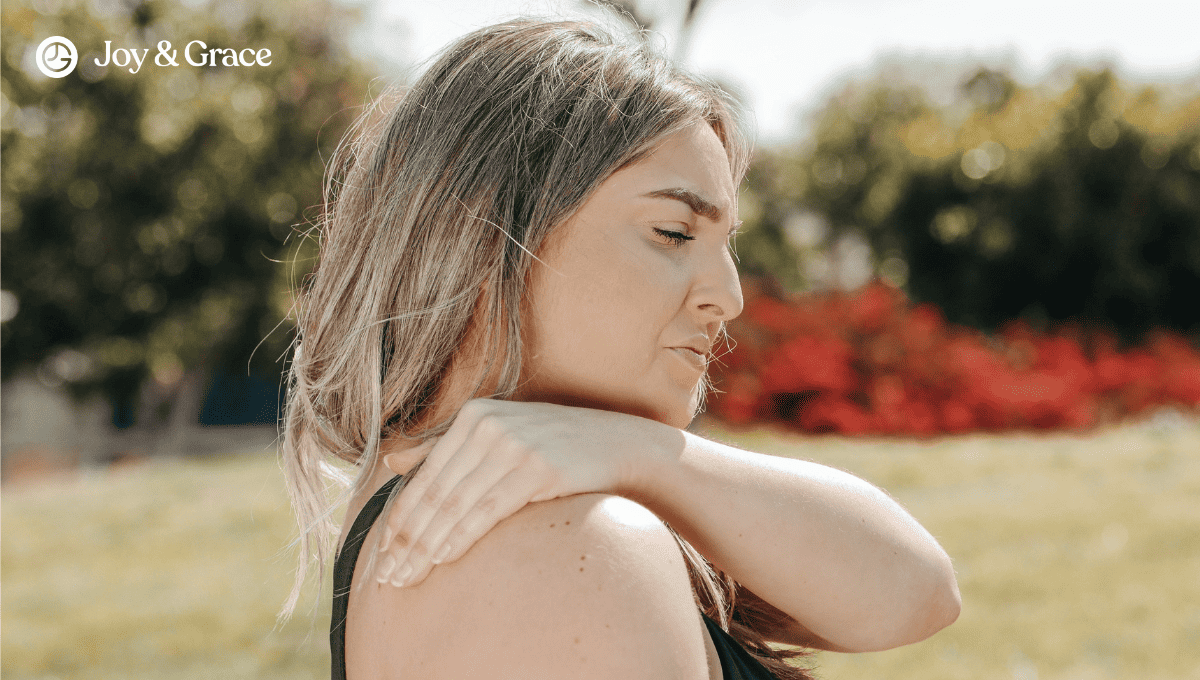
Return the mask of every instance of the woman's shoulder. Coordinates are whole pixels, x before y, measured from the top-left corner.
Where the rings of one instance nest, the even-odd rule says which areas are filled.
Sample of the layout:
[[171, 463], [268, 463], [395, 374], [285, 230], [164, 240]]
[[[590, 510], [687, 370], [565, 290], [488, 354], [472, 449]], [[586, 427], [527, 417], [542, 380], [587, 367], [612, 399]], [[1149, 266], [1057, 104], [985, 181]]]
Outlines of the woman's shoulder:
[[368, 609], [396, 624], [373, 628], [387, 639], [375, 641], [374, 651], [388, 650], [377, 671], [421, 670], [422, 677], [459, 677], [478, 673], [485, 677], [660, 678], [708, 678], [705, 632], [691, 589], [686, 565], [673, 536], [659, 518], [639, 504], [620, 497], [603, 494], [583, 494], [531, 504], [501, 522], [457, 561], [435, 567], [421, 584], [409, 589], [373, 588], [375, 602]]

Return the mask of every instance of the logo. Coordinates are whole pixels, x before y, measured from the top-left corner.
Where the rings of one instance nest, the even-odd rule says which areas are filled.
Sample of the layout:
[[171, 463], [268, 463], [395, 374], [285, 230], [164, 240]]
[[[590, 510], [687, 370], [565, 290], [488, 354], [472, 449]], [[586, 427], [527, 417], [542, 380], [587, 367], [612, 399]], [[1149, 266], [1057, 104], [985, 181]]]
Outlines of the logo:
[[36, 63], [38, 68], [42, 73], [51, 78], [61, 78], [71, 73], [78, 63], [78, 52], [71, 40], [60, 36], [52, 36], [45, 39], [39, 46], [36, 53]]

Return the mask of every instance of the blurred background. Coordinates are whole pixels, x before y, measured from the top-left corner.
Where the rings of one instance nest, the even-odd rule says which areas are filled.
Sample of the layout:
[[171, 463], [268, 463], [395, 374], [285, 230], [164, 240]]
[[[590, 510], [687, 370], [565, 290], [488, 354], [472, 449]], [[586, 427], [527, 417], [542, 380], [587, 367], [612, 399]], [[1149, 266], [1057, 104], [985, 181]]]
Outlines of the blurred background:
[[[692, 429], [757, 451], [801, 457], [847, 469], [887, 489], [939, 538], [956, 561], [965, 603], [961, 621], [925, 643], [881, 654], [820, 656], [823, 677], [1200, 678], [1200, 234], [1200, 6], [1193, 2], [1132, 3], [767, 0], [631, 0], [609, 3], [676, 59], [719, 82], [754, 111], [757, 151], [739, 198], [744, 230], [735, 243], [747, 307], [729, 329], [736, 346], [715, 366], [717, 392]], [[290, 292], [312, 265], [314, 241], [305, 235], [319, 205], [323, 164], [360, 107], [388, 83], [410, 82], [439, 47], [474, 28], [515, 15], [588, 16], [601, 10], [581, 0], [431, 2], [6, 0], [0, 54], [0, 276], [4, 630], [2, 672], [9, 677], [321, 677], [327, 673], [328, 588], [314, 590], [286, 625], [273, 620], [290, 584], [294, 529], [274, 454], [291, 333]], [[182, 50], [193, 39], [212, 47], [271, 49], [270, 66], [189, 66]], [[56, 34], [78, 46], [79, 67], [65, 78], [48, 79], [36, 67], [37, 45]], [[117, 48], [150, 50], [142, 65], [96, 64]], [[153, 63], [162, 39], [179, 51], [179, 68]]]

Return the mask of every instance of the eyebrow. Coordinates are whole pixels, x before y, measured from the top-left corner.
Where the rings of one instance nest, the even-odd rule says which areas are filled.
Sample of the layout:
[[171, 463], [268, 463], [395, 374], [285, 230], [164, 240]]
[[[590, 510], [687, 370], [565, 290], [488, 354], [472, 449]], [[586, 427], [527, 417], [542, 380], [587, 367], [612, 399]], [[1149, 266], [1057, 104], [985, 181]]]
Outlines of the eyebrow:
[[650, 192], [644, 195], [651, 198], [661, 198], [679, 201], [687, 205], [693, 213], [715, 222], [720, 221], [723, 213], [716, 205], [702, 197], [694, 191], [684, 188], [669, 188]]

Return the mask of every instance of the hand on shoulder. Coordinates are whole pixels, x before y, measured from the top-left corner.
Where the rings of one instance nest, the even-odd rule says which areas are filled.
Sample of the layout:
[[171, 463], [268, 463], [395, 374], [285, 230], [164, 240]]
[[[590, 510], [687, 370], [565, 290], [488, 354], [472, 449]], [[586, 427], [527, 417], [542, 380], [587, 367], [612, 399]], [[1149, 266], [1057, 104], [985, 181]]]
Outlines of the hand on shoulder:
[[371, 577], [401, 588], [422, 582], [435, 564], [453, 562], [464, 554], [499, 522], [530, 503], [586, 493], [616, 493], [633, 474], [634, 463], [646, 457], [630, 455], [634, 451], [644, 451], [648, 429], [663, 428], [663, 424], [617, 412], [547, 403], [472, 398], [462, 406], [447, 433], [411, 448], [384, 456], [383, 462], [397, 474], [406, 473], [418, 459], [423, 461], [385, 521], [383, 541], [388, 554]]

